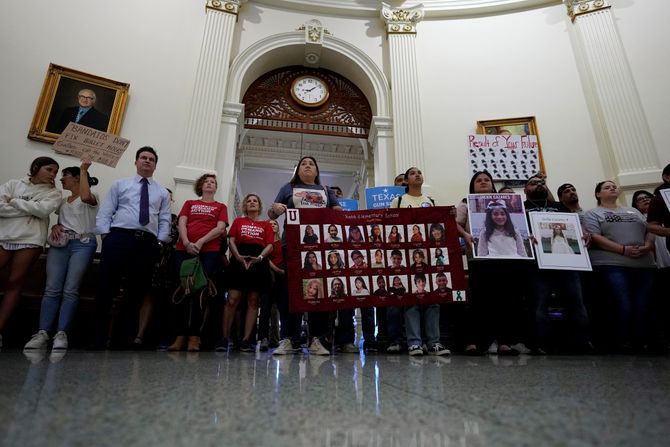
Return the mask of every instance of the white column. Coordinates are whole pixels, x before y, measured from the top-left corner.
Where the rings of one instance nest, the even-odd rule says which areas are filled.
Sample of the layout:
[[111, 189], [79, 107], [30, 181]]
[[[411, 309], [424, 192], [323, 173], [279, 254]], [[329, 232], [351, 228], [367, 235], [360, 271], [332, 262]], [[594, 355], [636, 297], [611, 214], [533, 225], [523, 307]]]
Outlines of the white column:
[[392, 185], [395, 177], [399, 173], [395, 171], [395, 162], [393, 152], [393, 123], [391, 118], [375, 116], [372, 120], [368, 141], [372, 149], [374, 164], [374, 184], [377, 186], [383, 186]]
[[[234, 198], [233, 194], [235, 189], [236, 174], [235, 169], [235, 159], [241, 132], [243, 128], [244, 112], [244, 105], [236, 103], [225, 103], [223, 106], [223, 113], [220, 125], [221, 131], [218, 146], [220, 148], [215, 166], [219, 178], [217, 194], [217, 200], [232, 206], [234, 202]], [[229, 217], [233, 215], [232, 210], [229, 210]]]
[[636, 87], [625, 51], [616, 27], [611, 8], [607, 0], [565, 0], [569, 13], [574, 25], [574, 42], [583, 74], [593, 121], [602, 146], [601, 151], [604, 159], [606, 172], [615, 177], [621, 186], [630, 188], [641, 185], [657, 184], [660, 180], [660, 166], [658, 156]]
[[213, 172], [215, 167], [224, 100], [227, 83], [230, 58], [235, 26], [240, 5], [247, 0], [207, 0], [205, 24], [188, 123], [184, 148], [180, 163], [175, 169], [175, 180], [180, 197], [185, 187], [193, 183], [197, 177], [206, 172]]
[[395, 168], [393, 172], [404, 172], [409, 166], [416, 166], [425, 170], [421, 110], [418, 83], [418, 73], [416, 59], [416, 25], [423, 17], [423, 4], [409, 8], [394, 8], [383, 2], [381, 13], [386, 23], [390, 57], [392, 106], [395, 147]]

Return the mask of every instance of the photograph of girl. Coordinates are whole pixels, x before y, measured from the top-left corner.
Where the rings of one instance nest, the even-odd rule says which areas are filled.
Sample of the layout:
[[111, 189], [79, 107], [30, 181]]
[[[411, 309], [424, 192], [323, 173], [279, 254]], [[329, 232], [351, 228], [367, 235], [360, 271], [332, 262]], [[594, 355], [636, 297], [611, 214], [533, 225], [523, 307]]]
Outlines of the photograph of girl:
[[368, 227], [368, 229], [370, 236], [370, 242], [375, 243], [383, 243], [383, 236], [381, 226], [377, 224], [373, 224]]
[[360, 227], [356, 225], [353, 225], [349, 227], [348, 241], [350, 243], [361, 243], [365, 242], [365, 238], [363, 233]]
[[439, 247], [435, 248], [430, 249], [433, 261], [433, 265], [437, 266], [441, 266], [448, 265], [449, 262], [447, 252], [447, 248], [442, 248]]
[[410, 242], [424, 242], [423, 225], [414, 224], [412, 225], [408, 225], [408, 230], [409, 234], [411, 234], [410, 238]]
[[319, 243], [319, 233], [318, 235], [319, 226], [305, 225], [301, 227], [301, 231], [303, 235], [302, 240], [302, 244], [315, 244]]
[[319, 271], [323, 269], [323, 265], [319, 262], [320, 260], [320, 253], [318, 254], [313, 251], [302, 252], [303, 262], [303, 270], [306, 272], [310, 272]]
[[351, 284], [352, 296], [365, 296], [370, 295], [369, 289], [367, 285], [367, 277], [358, 276], [354, 278], [350, 278]]
[[303, 296], [305, 300], [309, 300], [320, 299], [324, 298], [324, 292], [323, 288], [322, 279], [311, 278], [313, 279], [309, 279], [303, 280]]
[[344, 259], [344, 250], [332, 250], [327, 253], [327, 268], [330, 270], [335, 270], [345, 268]]
[[403, 238], [401, 233], [396, 225], [392, 225], [394, 226], [387, 227], [388, 232], [387, 233], [387, 239], [388, 243], [399, 243], [403, 242]]
[[500, 199], [487, 202], [484, 224], [480, 232], [476, 245], [476, 257], [494, 257], [509, 258], [520, 257], [525, 258], [529, 257], [524, 246], [524, 242], [519, 232], [513, 222], [505, 200]]
[[343, 279], [339, 277], [334, 277], [327, 280], [328, 284], [329, 294], [329, 298], [344, 298], [346, 295], [346, 291], [345, 284]]

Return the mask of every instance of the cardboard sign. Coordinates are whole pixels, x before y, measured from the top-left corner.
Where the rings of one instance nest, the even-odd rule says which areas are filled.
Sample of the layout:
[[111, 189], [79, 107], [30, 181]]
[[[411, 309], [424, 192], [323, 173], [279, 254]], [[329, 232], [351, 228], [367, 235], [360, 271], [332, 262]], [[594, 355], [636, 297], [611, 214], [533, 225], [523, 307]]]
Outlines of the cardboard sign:
[[116, 167], [119, 160], [129, 145], [130, 140], [105, 132], [70, 122], [53, 145], [54, 152], [80, 157], [82, 154], [87, 153], [91, 156], [92, 161], [112, 167]]
[[466, 300], [466, 284], [453, 207], [430, 207], [346, 212], [327, 209], [288, 209], [286, 226], [289, 278], [289, 307], [291, 312], [318, 311], [377, 306], [402, 306]]

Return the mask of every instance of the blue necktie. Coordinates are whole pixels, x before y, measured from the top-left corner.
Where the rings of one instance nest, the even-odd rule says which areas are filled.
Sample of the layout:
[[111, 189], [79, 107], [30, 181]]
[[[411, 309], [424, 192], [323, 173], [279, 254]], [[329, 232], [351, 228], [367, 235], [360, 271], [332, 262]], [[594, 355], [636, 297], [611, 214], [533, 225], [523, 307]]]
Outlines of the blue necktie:
[[141, 190], [140, 200], [139, 223], [144, 226], [150, 222], [149, 214], [149, 204], [148, 181], [146, 178], [142, 178], [141, 181], [142, 185]]
[[88, 110], [85, 110], [81, 108], [80, 107], [77, 116], [75, 120], [76, 123], [78, 123], [86, 112]]

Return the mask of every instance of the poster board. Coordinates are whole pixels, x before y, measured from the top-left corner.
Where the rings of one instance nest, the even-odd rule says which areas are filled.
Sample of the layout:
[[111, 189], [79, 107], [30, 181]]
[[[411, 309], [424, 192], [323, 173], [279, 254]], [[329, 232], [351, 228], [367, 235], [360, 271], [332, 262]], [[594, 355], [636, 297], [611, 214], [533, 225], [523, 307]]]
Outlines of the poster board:
[[[288, 209], [286, 215], [286, 226], [289, 278], [289, 307], [291, 312], [321, 311], [362, 307], [406, 306], [419, 303], [426, 304], [466, 300], [466, 284], [453, 207], [430, 207], [430, 208], [370, 210], [347, 212], [324, 209]], [[320, 235], [330, 235], [329, 227], [336, 226], [336, 237], [341, 242], [303, 243], [307, 226]], [[318, 239], [325, 242], [327, 236]]]
[[536, 251], [538, 267], [542, 269], [592, 271], [589, 255], [584, 243], [579, 216], [574, 213], [540, 212], [529, 212], [531, 230], [537, 242]]

